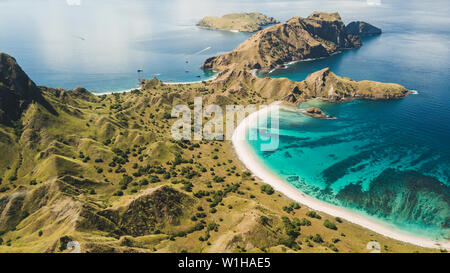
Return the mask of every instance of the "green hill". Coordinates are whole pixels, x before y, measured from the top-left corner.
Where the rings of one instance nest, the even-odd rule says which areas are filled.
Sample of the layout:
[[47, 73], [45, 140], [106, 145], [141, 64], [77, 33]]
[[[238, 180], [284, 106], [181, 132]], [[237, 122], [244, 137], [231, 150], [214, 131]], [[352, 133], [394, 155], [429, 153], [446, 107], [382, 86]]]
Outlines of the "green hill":
[[250, 13], [234, 13], [225, 15], [221, 17], [204, 17], [198, 22], [197, 26], [210, 29], [229, 30], [244, 32], [255, 32], [262, 29], [262, 27], [267, 25], [280, 23], [279, 21], [273, 18], [257, 12]]

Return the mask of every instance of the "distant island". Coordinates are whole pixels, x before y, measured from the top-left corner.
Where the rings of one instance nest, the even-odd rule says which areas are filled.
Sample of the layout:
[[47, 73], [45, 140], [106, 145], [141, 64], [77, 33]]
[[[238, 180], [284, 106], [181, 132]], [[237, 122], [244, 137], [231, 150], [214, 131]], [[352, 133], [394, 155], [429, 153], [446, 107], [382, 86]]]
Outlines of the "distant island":
[[280, 23], [279, 21], [273, 17], [269, 17], [261, 13], [255, 12], [250, 13], [235, 13], [227, 14], [221, 17], [205, 17], [198, 22], [197, 26], [204, 28], [233, 31], [240, 32], [255, 32], [262, 29], [262, 27], [267, 25]]
[[378, 35], [382, 33], [382, 30], [368, 23], [360, 21], [355, 21], [350, 23], [346, 26], [346, 30], [348, 34], [363, 36], [371, 36]]
[[352, 22], [346, 26], [338, 13], [314, 12], [306, 18], [296, 16], [283, 23], [265, 29], [257, 33], [251, 37], [232, 51], [215, 57], [209, 58], [204, 64], [204, 68], [209, 69], [223, 70], [226, 67], [234, 66], [238, 65], [240, 69], [254, 69], [267, 72], [273, 69], [281, 67], [291, 62], [327, 57], [347, 49], [359, 48], [362, 44], [360, 37], [372, 33], [382, 32], [381, 30], [363, 22]]

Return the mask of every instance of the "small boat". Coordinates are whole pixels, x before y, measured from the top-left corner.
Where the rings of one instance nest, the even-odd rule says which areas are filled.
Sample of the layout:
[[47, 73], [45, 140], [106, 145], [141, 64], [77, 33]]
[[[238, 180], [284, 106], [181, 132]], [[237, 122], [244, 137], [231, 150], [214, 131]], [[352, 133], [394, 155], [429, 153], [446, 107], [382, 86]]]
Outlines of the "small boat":
[[198, 75], [196, 77], [200, 78], [202, 76]]
[[143, 72], [143, 69], [137, 69], [137, 72]]

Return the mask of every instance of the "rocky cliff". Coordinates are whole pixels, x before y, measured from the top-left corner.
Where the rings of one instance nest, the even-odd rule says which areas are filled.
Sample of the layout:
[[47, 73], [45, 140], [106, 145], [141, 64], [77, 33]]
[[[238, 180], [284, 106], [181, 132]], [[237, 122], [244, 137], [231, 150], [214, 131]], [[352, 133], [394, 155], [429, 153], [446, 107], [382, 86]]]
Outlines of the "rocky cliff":
[[344, 23], [338, 13], [325, 13], [315, 12], [306, 18], [295, 17], [282, 24], [275, 25], [259, 32], [230, 52], [216, 57], [209, 58], [204, 64], [204, 68], [211, 69], [222, 70], [231, 66], [248, 69], [259, 69], [269, 70], [288, 62], [316, 58], [325, 57], [344, 49], [360, 47], [361, 43], [359, 37], [354, 35], [349, 35], [346, 31]]
[[382, 33], [382, 30], [368, 23], [360, 21], [356, 21], [349, 23], [345, 28], [345, 29], [348, 34], [362, 36], [370, 36], [377, 35]]
[[4, 53], [0, 53], [0, 123], [6, 124], [10, 124], [18, 119], [22, 113], [28, 106], [32, 102], [38, 102], [47, 107], [51, 107], [50, 106], [41, 95], [41, 92], [35, 84], [25, 73], [19, 66], [14, 58]]
[[318, 98], [330, 101], [347, 101], [353, 99], [369, 99], [373, 100], [402, 98], [411, 92], [404, 87], [398, 84], [390, 83], [384, 83], [372, 81], [357, 81], [336, 75], [328, 67], [311, 74], [303, 81], [292, 81], [286, 78], [259, 78], [244, 70], [234, 69], [228, 69], [220, 73], [218, 77], [211, 84], [215, 89], [224, 90], [223, 94], [226, 96], [247, 96], [255, 89], [261, 96], [275, 100], [282, 100], [294, 104], [311, 99]]

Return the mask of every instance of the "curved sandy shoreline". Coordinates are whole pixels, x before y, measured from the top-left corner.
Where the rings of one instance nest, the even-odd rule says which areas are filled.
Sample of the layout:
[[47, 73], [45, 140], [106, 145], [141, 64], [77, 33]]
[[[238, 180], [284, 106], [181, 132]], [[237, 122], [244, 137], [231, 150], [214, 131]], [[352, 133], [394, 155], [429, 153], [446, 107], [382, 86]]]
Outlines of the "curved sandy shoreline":
[[299, 190], [285, 182], [280, 178], [261, 164], [260, 160], [250, 147], [246, 139], [246, 133], [250, 125], [256, 123], [259, 116], [264, 115], [278, 107], [279, 103], [275, 103], [251, 114], [238, 125], [233, 134], [232, 141], [235, 151], [238, 157], [251, 172], [263, 181], [293, 200], [303, 204], [312, 209], [326, 213], [334, 216], [339, 217], [385, 236], [391, 238], [423, 247], [444, 249], [450, 249], [450, 241], [435, 241], [431, 239], [421, 237], [403, 233], [385, 226], [370, 219], [353, 213], [343, 208], [335, 206], [308, 196], [303, 193]]

